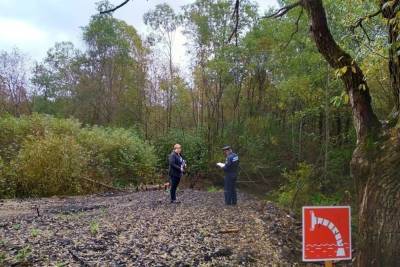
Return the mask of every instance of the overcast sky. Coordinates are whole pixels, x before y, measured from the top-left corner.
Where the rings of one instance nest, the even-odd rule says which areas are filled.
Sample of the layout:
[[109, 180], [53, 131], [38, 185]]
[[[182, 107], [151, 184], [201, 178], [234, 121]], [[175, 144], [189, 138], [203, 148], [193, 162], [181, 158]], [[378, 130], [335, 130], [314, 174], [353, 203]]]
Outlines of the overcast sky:
[[[81, 39], [82, 35], [81, 31], [81, 27], [88, 24], [91, 15], [95, 13], [95, 3], [98, 0], [0, 0], [0, 50], [9, 50], [17, 46], [21, 51], [27, 54], [32, 60], [41, 60], [45, 55], [47, 50], [59, 41], [70, 41], [79, 47], [83, 47]], [[194, 2], [194, 0], [133, 0], [125, 6], [113, 14], [116, 18], [124, 20], [129, 24], [134, 26], [141, 35], [145, 35], [149, 29], [143, 24], [143, 14], [158, 4], [166, 2], [176, 10], [183, 5]], [[185, 53], [186, 49], [183, 46], [186, 40], [179, 32], [177, 35], [174, 49], [175, 55], [174, 62], [179, 63], [185, 62]], [[261, 13], [272, 6], [277, 6], [277, 0], [257, 0], [259, 7]], [[122, 2], [122, 0], [110, 0], [112, 4], [116, 5]]]

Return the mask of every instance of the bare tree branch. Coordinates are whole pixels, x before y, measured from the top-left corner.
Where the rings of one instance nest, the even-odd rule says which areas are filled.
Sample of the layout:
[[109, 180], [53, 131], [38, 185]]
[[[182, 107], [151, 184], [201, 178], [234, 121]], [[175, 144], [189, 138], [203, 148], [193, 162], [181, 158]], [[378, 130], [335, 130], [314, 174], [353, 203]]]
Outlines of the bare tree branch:
[[262, 17], [262, 19], [273, 18], [279, 18], [283, 16], [287, 13], [292, 9], [300, 5], [301, 5], [301, 1], [299, 1], [294, 3], [283, 7], [279, 9], [275, 12], [269, 15]]
[[[277, 18], [279, 18], [283, 16], [289, 12], [292, 9], [298, 6], [301, 6], [301, 1], [299, 1], [294, 3], [283, 7], [279, 9], [275, 12], [269, 15], [262, 17], [262, 19]], [[297, 19], [295, 23], [295, 30], [291, 35], [287, 43], [283, 46], [282, 50], [285, 50], [293, 39], [293, 38], [299, 30], [299, 23], [301, 18], [303, 14], [304, 9], [302, 6], [302, 8]]]
[[228, 42], [229, 44], [233, 36], [236, 36], [236, 44], [237, 42], [238, 33], [239, 21], [239, 16], [240, 0], [236, 0], [235, 5], [234, 11], [232, 15], [232, 18], [235, 17], [235, 25], [234, 29], [233, 29], [231, 34], [228, 39]]
[[382, 10], [380, 9], [373, 13], [360, 18], [352, 25], [351, 24], [350, 29], [354, 34], [355, 29], [359, 27], [361, 28], [364, 34], [367, 38], [370, 43], [371, 41], [371, 40], [365, 28], [362, 23], [363, 23], [364, 20], [370, 19], [382, 13]]
[[126, 0], [119, 5], [111, 9], [99, 12], [101, 13], [99, 14], [104, 14], [111, 13], [122, 7], [127, 4], [130, 0]]
[[374, 48], [373, 48], [367, 44], [363, 44], [359, 43], [364, 46], [372, 53], [386, 60], [390, 60], [388, 59], [390, 58], [374, 50]]
[[364, 20], [373, 18], [374, 17], [382, 13], [382, 10], [380, 9], [378, 10], [377, 11], [373, 13], [360, 18], [359, 18], [353, 26], [350, 27], [355, 28], [361, 25]]
[[294, 36], [298, 33], [299, 29], [299, 23], [301, 18], [303, 14], [304, 9], [302, 8], [296, 21], [295, 26], [296, 26], [295, 30], [291, 35], [288, 41], [285, 46], [284, 46], [282, 50], [284, 50], [288, 47], [290, 43], [293, 39]]

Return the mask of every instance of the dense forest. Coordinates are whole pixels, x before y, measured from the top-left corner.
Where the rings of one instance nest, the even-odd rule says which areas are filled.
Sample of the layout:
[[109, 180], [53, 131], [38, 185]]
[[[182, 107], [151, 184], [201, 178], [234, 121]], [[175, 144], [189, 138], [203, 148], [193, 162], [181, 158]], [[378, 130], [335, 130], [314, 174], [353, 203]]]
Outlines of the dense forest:
[[[17, 49], [0, 53], [0, 198], [90, 193], [104, 188], [93, 187], [93, 180], [119, 187], [164, 181], [168, 155], [174, 143], [181, 143], [189, 167], [186, 178], [192, 184], [201, 183], [213, 188], [221, 185], [221, 174], [215, 167], [216, 162], [222, 160], [221, 146], [229, 143], [240, 156], [241, 166], [239, 188], [275, 202], [297, 214], [303, 205], [351, 205], [353, 210], [353, 227], [359, 249], [359, 266], [365, 266], [375, 258], [386, 258], [379, 266], [395, 266], [400, 256], [396, 251], [400, 241], [398, 234], [400, 213], [393, 208], [399, 205], [398, 130], [400, 76], [399, 65], [399, 1], [356, 0], [346, 1], [322, 0], [280, 1], [280, 9], [260, 10], [254, 0], [197, 0], [174, 11], [167, 3], [158, 5], [143, 16], [144, 23], [151, 29], [151, 35], [140, 36], [134, 26], [115, 18], [112, 12], [99, 14], [113, 7], [107, 0], [97, 3], [97, 11], [82, 28], [83, 49], [68, 41], [55, 43], [42, 60], [28, 66], [27, 55]], [[190, 66], [174, 64], [174, 44], [177, 31], [182, 31], [188, 40], [186, 45]]]

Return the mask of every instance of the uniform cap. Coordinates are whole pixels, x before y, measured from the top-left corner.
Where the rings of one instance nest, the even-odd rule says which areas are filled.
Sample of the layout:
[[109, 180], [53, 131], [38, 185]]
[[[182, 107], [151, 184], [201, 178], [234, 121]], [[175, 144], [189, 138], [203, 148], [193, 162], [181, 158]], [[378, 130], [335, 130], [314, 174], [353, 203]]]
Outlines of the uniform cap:
[[232, 148], [228, 145], [226, 145], [221, 149], [225, 151], [226, 150], [228, 150]]

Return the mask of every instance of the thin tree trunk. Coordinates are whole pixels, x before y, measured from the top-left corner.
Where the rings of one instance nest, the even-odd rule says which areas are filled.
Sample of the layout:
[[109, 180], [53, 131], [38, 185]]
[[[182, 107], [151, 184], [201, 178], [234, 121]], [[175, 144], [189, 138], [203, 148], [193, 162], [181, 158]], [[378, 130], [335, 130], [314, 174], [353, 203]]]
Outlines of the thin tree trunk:
[[299, 140], [298, 144], [299, 142], [298, 151], [298, 161], [301, 161], [302, 157], [302, 139], [303, 123], [303, 117], [300, 118], [299, 129]]
[[172, 44], [169, 44], [169, 69], [170, 79], [168, 87], [168, 96], [167, 111], [167, 130], [169, 130], [171, 126], [172, 120], [172, 106], [173, 94], [174, 78], [173, 71], [172, 52]]
[[336, 131], [337, 143], [340, 147], [343, 143], [342, 126], [342, 124], [341, 116], [339, 113], [336, 117], [336, 128], [337, 130]]
[[324, 136], [323, 129], [323, 125], [324, 123], [323, 121], [324, 117], [323, 119], [324, 114], [323, 116], [323, 111], [320, 111], [319, 113], [318, 124], [319, 140], [319, 141], [322, 146]]
[[291, 133], [292, 149], [292, 155], [295, 155], [296, 151], [295, 153], [295, 143], [294, 128], [294, 123], [295, 125], [294, 119], [295, 119], [293, 114], [292, 112], [291, 121]]
[[330, 138], [329, 127], [329, 72], [327, 72], [327, 77], [325, 89], [325, 146], [324, 165], [324, 179], [326, 180], [328, 176], [328, 170], [329, 150], [329, 142]]

